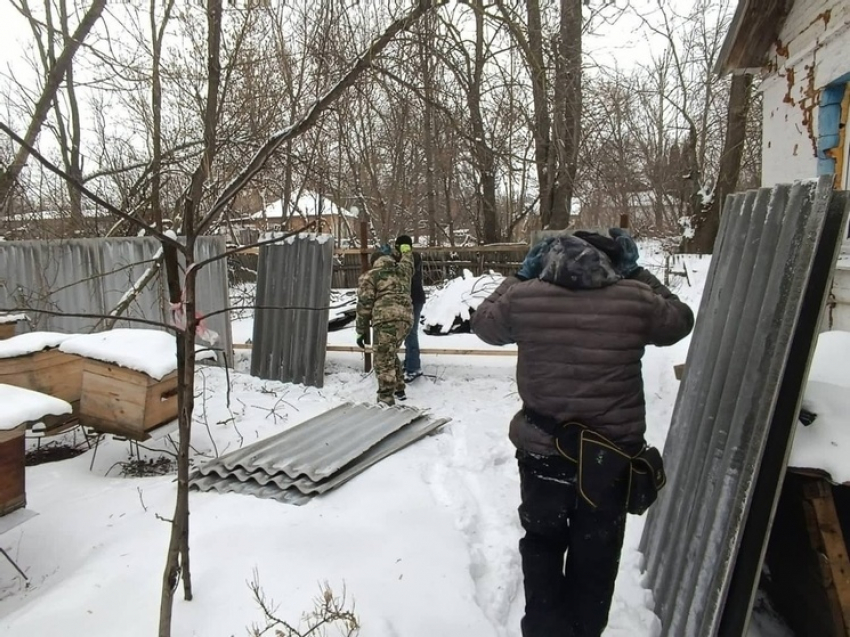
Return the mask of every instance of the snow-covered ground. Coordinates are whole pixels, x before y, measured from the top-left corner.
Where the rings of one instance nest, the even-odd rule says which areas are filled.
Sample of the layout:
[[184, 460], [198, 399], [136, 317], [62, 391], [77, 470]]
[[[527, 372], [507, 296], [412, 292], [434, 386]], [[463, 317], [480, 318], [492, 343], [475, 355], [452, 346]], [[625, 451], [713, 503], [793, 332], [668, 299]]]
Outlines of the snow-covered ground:
[[[343, 486], [300, 507], [235, 494], [193, 493], [191, 497], [191, 541], [194, 602], [175, 602], [174, 636], [240, 636], [263, 617], [248, 588], [255, 571], [264, 593], [278, 603], [277, 615], [295, 623], [311, 607], [323, 581], [353, 601], [365, 637], [518, 637], [523, 600], [517, 542], [520, 537], [518, 479], [506, 425], [518, 406], [512, 356], [423, 356], [425, 376], [408, 387], [409, 403], [453, 420], [445, 429], [387, 458]], [[120, 463], [128, 459], [128, 444], [111, 440], [101, 445], [91, 471], [92, 454], [27, 469], [28, 508], [40, 515], [0, 536], [0, 544], [30, 576], [28, 586], [0, 559], [0, 635], [16, 637], [59, 634], [74, 637], [148, 636], [156, 633], [162, 575], [169, 528], [159, 517], [171, 517], [175, 491], [172, 475], [144, 478], [122, 477]], [[363, 374], [360, 354], [329, 353], [325, 387], [318, 389], [261, 380], [240, 372], [230, 373], [230, 389], [223, 369], [199, 369], [193, 446], [196, 462], [263, 438], [348, 400], [372, 400], [376, 387], [374, 376]], [[651, 611], [651, 594], [641, 586], [641, 556], [637, 548], [645, 519], [631, 516], [607, 637], [656, 637], [660, 625]], [[677, 391], [672, 365], [685, 361], [687, 341], [670, 348], [648, 350], [644, 363], [650, 443], [663, 445]], [[690, 284], [677, 277], [679, 294], [696, 309], [709, 259], [689, 256], [675, 266], [687, 271]], [[470, 334], [422, 337], [422, 348], [490, 349]], [[354, 344], [351, 327], [330, 334], [329, 343]], [[249, 367], [243, 353], [237, 368], [243, 372]], [[171, 449], [166, 440], [150, 447]], [[762, 635], [778, 634], [770, 627]]]

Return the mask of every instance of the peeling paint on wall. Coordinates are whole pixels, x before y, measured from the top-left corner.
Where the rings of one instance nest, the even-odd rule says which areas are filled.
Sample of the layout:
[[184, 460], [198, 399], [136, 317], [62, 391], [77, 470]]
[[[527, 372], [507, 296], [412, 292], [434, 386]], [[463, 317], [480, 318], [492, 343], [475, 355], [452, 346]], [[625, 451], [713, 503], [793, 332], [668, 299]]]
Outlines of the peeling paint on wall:
[[815, 25], [819, 21], [823, 21], [824, 25], [824, 31], [828, 26], [832, 16], [832, 10], [831, 8], [824, 11], [817, 15], [810, 25]]
[[783, 102], [795, 107], [796, 103], [792, 95], [793, 90], [795, 85], [795, 71], [793, 67], [787, 69], [784, 76], [786, 80], [787, 88], [787, 92], [783, 98]]
[[802, 112], [802, 123], [806, 130], [809, 139], [812, 145], [812, 150], [813, 156], [817, 156], [817, 138], [814, 130], [815, 110], [818, 106], [820, 99], [820, 90], [815, 87], [815, 72], [816, 64], [813, 58], [812, 64], [803, 66], [806, 72], [806, 80], [805, 85], [801, 90], [803, 96], [799, 102], [799, 106]]

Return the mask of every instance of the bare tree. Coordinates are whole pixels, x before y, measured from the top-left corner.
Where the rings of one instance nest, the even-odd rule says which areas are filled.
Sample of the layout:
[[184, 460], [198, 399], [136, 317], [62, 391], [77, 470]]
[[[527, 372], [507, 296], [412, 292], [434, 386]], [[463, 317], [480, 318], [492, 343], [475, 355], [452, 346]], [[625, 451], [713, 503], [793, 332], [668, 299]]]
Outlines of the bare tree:
[[[67, 75], [74, 56], [100, 17], [106, 5], [106, 0], [94, 0], [73, 33], [66, 41], [64, 48], [48, 72], [46, 81], [36, 105], [24, 138], [28, 146], [32, 146], [36, 140], [52, 105], [54, 104], [60, 85]], [[18, 151], [14, 159], [0, 176], [0, 208], [5, 209], [8, 204], [10, 194], [28, 158], [26, 147], [22, 146]], [[24, 15], [30, 14], [27, 4], [22, 4], [18, 6]]]
[[726, 132], [721, 155], [717, 181], [710, 194], [693, 216], [691, 223], [693, 237], [685, 237], [682, 248], [686, 252], [706, 254], [711, 253], [719, 230], [721, 211], [726, 195], [734, 193], [738, 184], [744, 154], [749, 110], [751, 102], [752, 76], [748, 74], [732, 76], [727, 112]]

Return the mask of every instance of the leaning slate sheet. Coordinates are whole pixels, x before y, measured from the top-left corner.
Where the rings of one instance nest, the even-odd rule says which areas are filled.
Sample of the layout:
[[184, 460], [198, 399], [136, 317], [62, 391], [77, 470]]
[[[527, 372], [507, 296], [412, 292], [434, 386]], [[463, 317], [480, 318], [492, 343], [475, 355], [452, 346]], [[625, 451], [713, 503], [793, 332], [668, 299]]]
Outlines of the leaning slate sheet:
[[[641, 544], [647, 558], [647, 572], [665, 637], [740, 636], [747, 624], [772, 513], [784, 472], [784, 464], [804, 378], [785, 373], [789, 357], [805, 375], [847, 211], [847, 193], [832, 193], [831, 178], [732, 195], [728, 197], [664, 452], [669, 483], [649, 515]], [[748, 548], [737, 564], [742, 541]], [[752, 506], [759, 514], [748, 521]], [[770, 450], [770, 438], [780, 437]], [[764, 464], [770, 470], [760, 476]]]

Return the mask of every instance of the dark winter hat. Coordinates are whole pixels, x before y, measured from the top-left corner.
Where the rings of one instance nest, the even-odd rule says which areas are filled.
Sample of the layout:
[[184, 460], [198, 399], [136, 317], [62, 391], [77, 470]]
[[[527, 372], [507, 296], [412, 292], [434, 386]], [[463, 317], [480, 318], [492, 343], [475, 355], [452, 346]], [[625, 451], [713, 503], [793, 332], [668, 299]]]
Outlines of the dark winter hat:
[[606, 254], [578, 236], [560, 236], [555, 238], [543, 259], [543, 269], [539, 278], [550, 283], [571, 289], [596, 289], [614, 284], [621, 278], [615, 271], [610, 258]]
[[396, 247], [403, 245], [408, 245], [412, 246], [413, 242], [411, 237], [407, 235], [399, 235], [395, 242]]
[[580, 230], [573, 233], [573, 235], [589, 243], [606, 254], [615, 264], [622, 256], [620, 247], [614, 239], [610, 237], [594, 232]]

